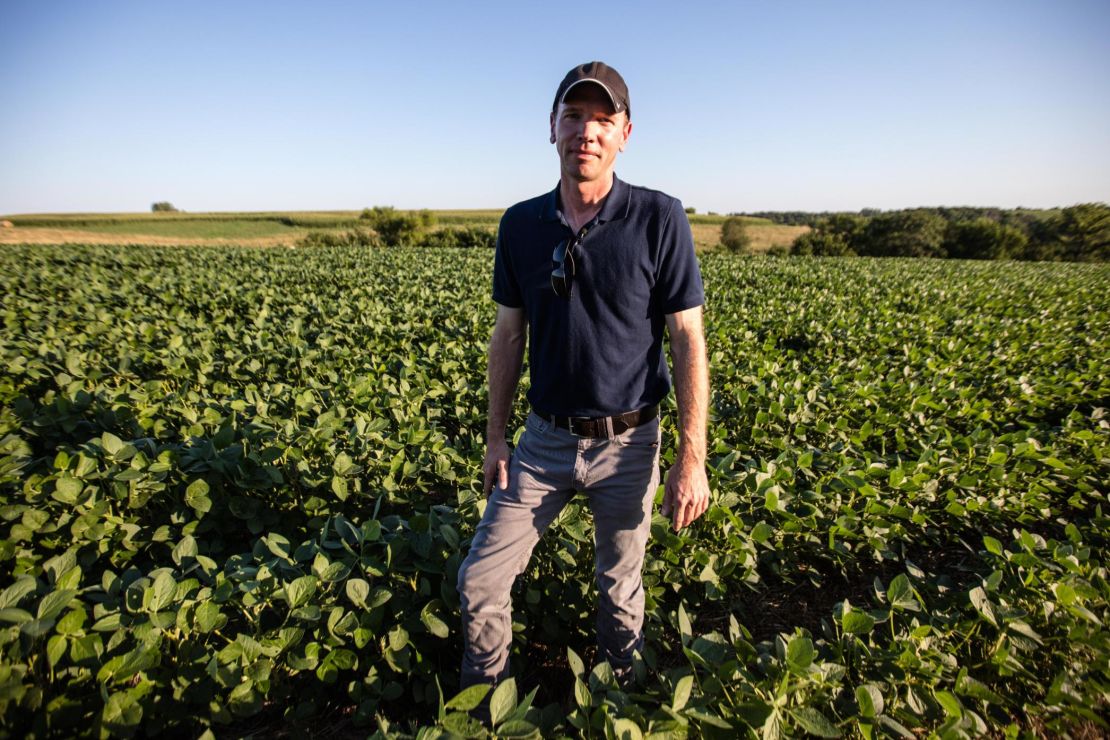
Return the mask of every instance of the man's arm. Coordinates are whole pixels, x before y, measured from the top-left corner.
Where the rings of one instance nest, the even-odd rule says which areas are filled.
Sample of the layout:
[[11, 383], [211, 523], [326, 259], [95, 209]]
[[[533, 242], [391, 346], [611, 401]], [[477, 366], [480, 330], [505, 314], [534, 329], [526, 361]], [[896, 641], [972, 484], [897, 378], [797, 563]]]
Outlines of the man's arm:
[[497, 316], [488, 349], [488, 370], [489, 404], [486, 435], [487, 449], [483, 467], [483, 491], [488, 497], [496, 477], [499, 488], [506, 489], [508, 484], [509, 451], [505, 436], [513, 400], [521, 372], [526, 333], [526, 325], [523, 308], [512, 308], [498, 304]]
[[709, 488], [705, 470], [706, 454], [706, 434], [709, 399], [709, 377], [707, 356], [702, 321], [702, 310], [700, 306], [666, 316], [674, 369], [675, 389], [679, 412], [680, 438], [676, 464], [667, 474], [662, 511], [664, 517], [672, 513], [675, 532], [693, 522], [707, 510], [709, 499]]

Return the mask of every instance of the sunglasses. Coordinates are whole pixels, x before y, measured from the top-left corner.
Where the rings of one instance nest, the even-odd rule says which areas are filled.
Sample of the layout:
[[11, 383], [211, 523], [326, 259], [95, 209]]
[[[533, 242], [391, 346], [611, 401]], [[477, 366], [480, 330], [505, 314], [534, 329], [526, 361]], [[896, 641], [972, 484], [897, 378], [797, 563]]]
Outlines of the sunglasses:
[[552, 260], [556, 265], [551, 273], [551, 285], [554, 292], [562, 299], [569, 300], [572, 280], [575, 274], [575, 264], [573, 256], [573, 249], [580, 243], [587, 233], [585, 228], [574, 238], [566, 238], [558, 244], [553, 253]]

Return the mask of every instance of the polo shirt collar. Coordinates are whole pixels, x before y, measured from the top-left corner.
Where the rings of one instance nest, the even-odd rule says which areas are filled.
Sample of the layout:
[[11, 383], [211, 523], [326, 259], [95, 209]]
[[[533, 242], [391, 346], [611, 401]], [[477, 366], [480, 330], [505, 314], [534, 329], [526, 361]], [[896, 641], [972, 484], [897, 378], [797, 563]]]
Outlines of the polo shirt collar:
[[[614, 174], [612, 187], [596, 220], [601, 223], [626, 217], [629, 209], [631, 196], [631, 188]], [[560, 186], [558, 183], [553, 190], [549, 192], [545, 198], [543, 210], [541, 214], [541, 220], [545, 221], [556, 222], [560, 221], [560, 201], [559, 194]]]

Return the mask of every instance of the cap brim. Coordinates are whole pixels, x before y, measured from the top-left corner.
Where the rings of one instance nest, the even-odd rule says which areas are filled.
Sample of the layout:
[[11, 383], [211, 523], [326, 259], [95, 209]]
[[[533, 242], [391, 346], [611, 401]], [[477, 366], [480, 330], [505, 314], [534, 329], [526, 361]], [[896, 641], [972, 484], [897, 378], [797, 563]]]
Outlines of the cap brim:
[[574, 88], [584, 83], [592, 83], [597, 85], [605, 91], [615, 112], [621, 112], [623, 109], [617, 98], [609, 86], [595, 78], [586, 78], [576, 81], [567, 87], [559, 101], [561, 103], [565, 102], [566, 98]]

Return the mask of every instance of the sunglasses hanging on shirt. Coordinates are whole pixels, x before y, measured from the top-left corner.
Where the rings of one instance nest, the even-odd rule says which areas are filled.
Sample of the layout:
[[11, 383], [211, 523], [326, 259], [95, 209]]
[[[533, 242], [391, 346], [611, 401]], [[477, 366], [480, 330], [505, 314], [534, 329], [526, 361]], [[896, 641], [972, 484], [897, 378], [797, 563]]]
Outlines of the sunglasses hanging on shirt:
[[565, 300], [569, 300], [571, 291], [571, 285], [575, 272], [575, 264], [573, 254], [574, 248], [581, 243], [588, 230], [585, 226], [574, 238], [568, 237], [559, 243], [554, 250], [552, 258], [555, 266], [551, 273], [551, 286], [556, 295]]

